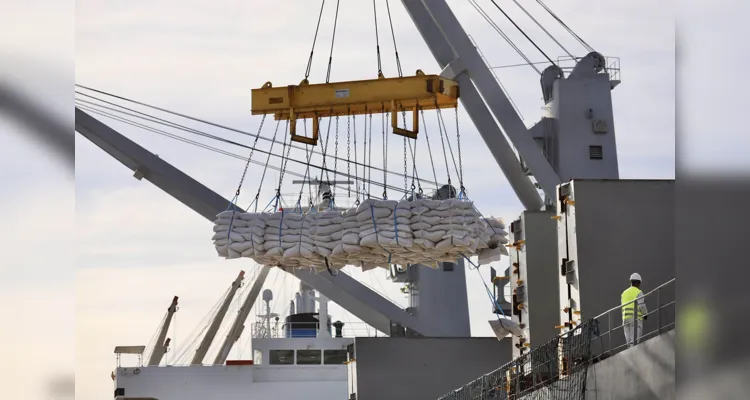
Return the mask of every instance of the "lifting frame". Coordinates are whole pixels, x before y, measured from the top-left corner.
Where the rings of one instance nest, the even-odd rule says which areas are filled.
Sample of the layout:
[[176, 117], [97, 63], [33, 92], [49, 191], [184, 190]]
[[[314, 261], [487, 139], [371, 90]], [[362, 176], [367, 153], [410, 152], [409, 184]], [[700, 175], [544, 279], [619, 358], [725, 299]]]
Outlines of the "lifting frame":
[[[270, 82], [266, 82], [261, 89], [252, 89], [252, 115], [273, 114], [276, 120], [290, 120], [289, 129], [292, 140], [302, 143], [316, 145], [318, 140], [319, 118], [335, 116], [382, 113], [390, 112], [393, 133], [415, 139], [418, 133], [419, 110], [454, 108], [458, 105], [459, 89], [456, 82], [436, 75], [425, 75], [421, 70], [417, 70], [416, 75], [411, 77], [388, 78], [309, 85], [305, 80], [300, 85], [274, 88]], [[313, 130], [312, 137], [300, 136], [296, 134], [296, 119], [313, 118]], [[406, 112], [408, 110], [413, 111], [413, 131], [397, 127], [398, 111]]]

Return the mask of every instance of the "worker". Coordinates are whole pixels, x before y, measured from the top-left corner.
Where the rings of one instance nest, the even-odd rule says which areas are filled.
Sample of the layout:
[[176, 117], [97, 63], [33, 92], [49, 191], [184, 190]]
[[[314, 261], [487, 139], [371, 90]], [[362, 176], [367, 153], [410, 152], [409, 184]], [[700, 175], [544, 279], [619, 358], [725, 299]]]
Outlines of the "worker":
[[[633, 346], [641, 336], [643, 325], [643, 320], [647, 318], [647, 310], [643, 294], [640, 288], [642, 281], [641, 276], [637, 273], [633, 273], [630, 277], [631, 286], [622, 293], [621, 297], [621, 301], [623, 317], [623, 326], [626, 342], [629, 348]], [[635, 315], [636, 303], [638, 312], [637, 318]]]

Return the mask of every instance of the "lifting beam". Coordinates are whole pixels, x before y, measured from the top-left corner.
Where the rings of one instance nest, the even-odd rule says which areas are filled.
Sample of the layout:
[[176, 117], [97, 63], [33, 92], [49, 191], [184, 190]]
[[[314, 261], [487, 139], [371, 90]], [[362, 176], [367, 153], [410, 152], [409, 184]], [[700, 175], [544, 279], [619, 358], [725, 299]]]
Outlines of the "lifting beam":
[[[316, 145], [318, 140], [319, 118], [335, 116], [384, 113], [391, 112], [391, 122], [394, 134], [416, 139], [419, 127], [417, 111], [448, 108], [456, 108], [458, 104], [459, 90], [457, 82], [434, 75], [425, 75], [421, 70], [417, 70], [416, 75], [410, 77], [388, 78], [320, 84], [309, 84], [304, 81], [297, 85], [274, 88], [270, 82], [266, 82], [261, 88], [252, 90], [252, 115], [273, 114], [276, 120], [288, 120], [291, 140], [306, 144]], [[312, 137], [296, 135], [296, 120], [309, 118], [313, 120]], [[398, 111], [413, 111], [413, 129], [409, 130], [398, 127]]]

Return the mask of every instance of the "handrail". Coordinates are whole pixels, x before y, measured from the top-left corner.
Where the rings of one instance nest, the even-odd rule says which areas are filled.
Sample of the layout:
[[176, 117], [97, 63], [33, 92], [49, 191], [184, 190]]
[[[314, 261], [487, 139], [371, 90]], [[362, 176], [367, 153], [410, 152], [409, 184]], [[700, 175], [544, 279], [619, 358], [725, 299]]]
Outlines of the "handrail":
[[668, 281], [648, 292], [644, 294], [642, 298], [637, 298], [627, 303], [618, 305], [602, 313], [594, 318], [595, 320], [600, 318], [611, 312], [622, 308], [626, 306], [634, 303], [639, 300], [648, 296], [662, 288], [674, 282], [676, 278], [672, 278], [672, 279]]
[[[666, 307], [674, 307], [676, 303], [674, 299], [664, 299], [661, 293], [668, 286], [674, 284], [676, 278], [672, 278], [636, 299], [616, 306], [593, 318], [594, 323], [598, 326], [603, 325], [604, 329], [597, 328], [596, 341], [592, 341], [592, 346], [602, 347], [592, 352], [596, 360], [600, 360], [605, 357], [609, 357], [628, 347], [633, 346], [655, 335], [659, 335], [669, 329], [675, 329], [674, 316], [670, 317], [670, 313], [664, 315]], [[657, 306], [643, 315], [643, 322], [648, 316], [656, 314], [655, 326], [648, 328], [645, 324], [642, 328], [636, 327], [635, 320], [631, 322], [623, 320], [618, 317], [613, 318], [612, 312], [621, 312], [622, 307], [635, 303], [641, 300], [645, 302], [655, 294]], [[633, 332], [630, 339], [625, 335], [623, 344], [612, 343], [621, 339], [613, 339], [613, 333], [631, 328]]]

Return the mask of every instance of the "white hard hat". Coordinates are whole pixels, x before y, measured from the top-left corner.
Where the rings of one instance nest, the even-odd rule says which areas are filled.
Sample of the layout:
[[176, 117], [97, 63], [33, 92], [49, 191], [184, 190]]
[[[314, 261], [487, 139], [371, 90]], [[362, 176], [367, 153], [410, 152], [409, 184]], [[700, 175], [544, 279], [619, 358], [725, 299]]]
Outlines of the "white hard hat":
[[638, 273], [634, 273], [630, 276], [630, 280], [633, 281], [642, 281], [641, 277]]

